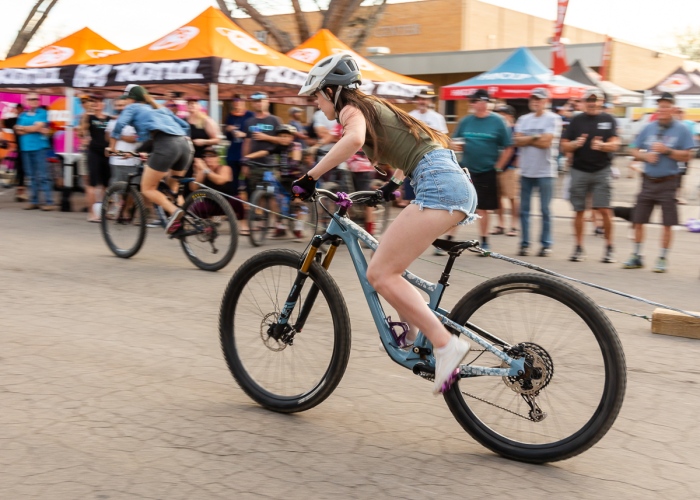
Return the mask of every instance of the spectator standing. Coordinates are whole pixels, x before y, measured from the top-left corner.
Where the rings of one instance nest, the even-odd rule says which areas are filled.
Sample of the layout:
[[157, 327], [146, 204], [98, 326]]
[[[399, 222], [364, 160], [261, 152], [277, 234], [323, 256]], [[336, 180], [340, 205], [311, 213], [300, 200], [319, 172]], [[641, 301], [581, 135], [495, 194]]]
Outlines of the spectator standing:
[[2, 128], [12, 130], [14, 134], [15, 157], [14, 161], [15, 179], [16, 188], [15, 195], [15, 201], [20, 202], [28, 201], [25, 184], [25, 176], [20, 145], [19, 136], [15, 130], [15, 125], [17, 124], [17, 120], [24, 110], [24, 108], [21, 103], [18, 103], [15, 108], [15, 116], [3, 120]]
[[478, 198], [477, 213], [480, 218], [479, 223], [481, 239], [481, 247], [486, 250], [491, 250], [488, 242], [489, 210], [497, 210], [499, 202], [497, 173], [502, 171], [511, 156], [513, 151], [511, 134], [502, 118], [489, 110], [490, 97], [486, 89], [477, 89], [469, 98], [474, 112], [462, 119], [459, 123], [453, 137], [458, 140], [463, 140], [463, 145], [453, 141], [453, 148], [457, 151], [464, 151], [459, 165], [469, 170]]
[[87, 221], [92, 222], [100, 222], [100, 218], [93, 210], [94, 204], [102, 201], [103, 191], [109, 184], [111, 174], [109, 158], [105, 154], [105, 150], [109, 145], [106, 133], [107, 124], [113, 118], [104, 113], [104, 101], [102, 96], [94, 95], [88, 97], [92, 104], [92, 113], [84, 115], [82, 120], [83, 136], [89, 139], [87, 150], [88, 182], [86, 189], [86, 202], [88, 210]]
[[661, 205], [663, 229], [660, 255], [652, 271], [660, 273], [667, 272], [667, 258], [672, 239], [672, 227], [678, 223], [677, 203], [675, 198], [680, 172], [679, 163], [690, 161], [694, 143], [691, 133], [684, 124], [673, 118], [672, 111], [675, 99], [672, 94], [665, 92], [658, 99], [657, 119], [645, 126], [636, 138], [632, 154], [636, 160], [644, 162], [644, 170], [641, 189], [637, 197], [636, 205], [632, 212], [632, 219], [635, 235], [634, 252], [624, 265], [624, 269], [634, 269], [643, 267], [642, 253], [641, 249], [644, 239], [644, 224], [648, 223], [655, 204]]
[[[233, 98], [231, 110], [225, 121], [225, 135], [230, 143], [226, 158], [227, 164], [232, 170], [234, 186], [234, 192], [238, 193], [239, 189], [239, 178], [241, 175], [241, 156], [243, 141], [247, 135], [242, 130], [246, 121], [254, 116], [252, 112], [246, 109], [246, 101], [242, 96], [237, 95]], [[247, 227], [242, 226], [248, 222], [243, 219], [242, 224], [241, 231], [247, 231]]]
[[[494, 235], [505, 234], [508, 236], [517, 236], [518, 227], [517, 220], [519, 213], [519, 194], [518, 149], [513, 147], [513, 152], [510, 158], [507, 162], [502, 172], [498, 174], [499, 200], [499, 207], [497, 211], [499, 224], [491, 233]], [[505, 120], [508, 127], [512, 134], [514, 132], [515, 114], [515, 109], [509, 105], [501, 105], [494, 110]], [[504, 202], [506, 199], [510, 204], [510, 225], [505, 224], [505, 209]]]
[[[685, 119], [685, 110], [681, 107], [675, 106], [673, 109], [673, 117], [687, 127], [697, 148], [697, 144], [695, 141], [695, 122]], [[678, 179], [678, 186], [676, 200], [679, 205], [684, 205], [688, 203], [682, 196], [682, 181], [684, 176], [685, 176], [690, 165], [690, 161], [686, 162], [679, 162], [680, 173]]]
[[[45, 211], [52, 211], [56, 209], [53, 199], [53, 181], [48, 174], [47, 152], [49, 147], [47, 136], [48, 132], [48, 116], [46, 111], [39, 107], [39, 98], [37, 93], [29, 93], [26, 98], [26, 109], [18, 116], [14, 131], [19, 135], [19, 141], [23, 159], [23, 166], [27, 175], [31, 178], [31, 195], [30, 204], [24, 208], [27, 210], [38, 209]], [[39, 192], [43, 190], [44, 204], [40, 205]]]
[[293, 126], [296, 131], [294, 134], [294, 140], [300, 144], [303, 150], [307, 147], [307, 142], [309, 138], [306, 132], [306, 126], [301, 122], [303, 109], [297, 107], [293, 107], [289, 109], [290, 120], [289, 124]]
[[559, 139], [561, 135], [562, 122], [561, 117], [547, 109], [549, 101], [549, 92], [544, 88], [535, 88], [530, 95], [529, 102], [530, 113], [520, 117], [515, 126], [515, 144], [519, 149], [519, 161], [521, 172], [521, 209], [520, 213], [521, 225], [521, 239], [519, 256], [529, 255], [530, 237], [530, 215], [532, 192], [537, 189], [539, 193], [542, 222], [539, 257], [550, 256], [553, 242], [551, 225], [552, 221], [550, 207], [554, 186], [554, 181], [557, 176], [557, 160]]
[[[436, 96], [435, 92], [431, 90], [425, 90], [416, 96], [416, 108], [408, 114], [424, 123], [433, 129], [443, 133], [447, 135], [448, 131], [445, 119], [441, 114], [430, 108], [430, 104], [432, 103]], [[411, 200], [415, 199], [415, 194], [410, 183], [403, 183], [404, 193], [403, 198], [397, 205], [404, 207], [408, 205]], [[456, 231], [456, 228], [451, 231]]]
[[[131, 158], [115, 156], [110, 156], [109, 161], [111, 169], [111, 182], [127, 181], [129, 174], [135, 173], [138, 163], [138, 158]], [[116, 141], [115, 146], [117, 151], [135, 153], [139, 145], [137, 133], [134, 127], [130, 125], [126, 125], [122, 130], [120, 138]], [[116, 116], [109, 120], [106, 129], [106, 136], [108, 143], [117, 120], [127, 103], [126, 99], [122, 95], [114, 101], [113, 107]]]
[[585, 111], [573, 117], [562, 140], [562, 149], [568, 153], [572, 153], [570, 199], [576, 214], [574, 224], [576, 246], [569, 260], [573, 262], [580, 262], [586, 259], [583, 246], [584, 218], [587, 202], [590, 195], [592, 209], [598, 211], [602, 217], [604, 237], [606, 241], [606, 248], [601, 262], [614, 263], [613, 232], [611, 202], [611, 181], [612, 177], [611, 164], [614, 152], [618, 150], [620, 143], [617, 133], [617, 124], [613, 116], [602, 111], [605, 96], [597, 87], [586, 91], [584, 98]]
[[194, 149], [194, 158], [203, 158], [204, 148], [217, 145], [220, 141], [220, 130], [218, 125], [213, 119], [203, 112], [197, 96], [190, 96], [186, 98], [188, 115], [187, 120], [190, 126], [190, 136]]
[[[253, 108], [253, 116], [245, 121], [242, 131], [247, 134], [242, 147], [242, 157], [262, 150], [271, 153], [275, 146], [287, 141], [287, 136], [283, 141], [275, 135], [277, 130], [282, 123], [277, 116], [270, 114], [268, 97], [266, 93], [258, 92], [250, 96]], [[253, 169], [244, 165], [242, 169], [242, 174], [247, 180], [247, 191], [250, 196], [262, 179], [263, 172], [259, 169]], [[259, 160], [264, 163], [270, 163], [268, 154]]]

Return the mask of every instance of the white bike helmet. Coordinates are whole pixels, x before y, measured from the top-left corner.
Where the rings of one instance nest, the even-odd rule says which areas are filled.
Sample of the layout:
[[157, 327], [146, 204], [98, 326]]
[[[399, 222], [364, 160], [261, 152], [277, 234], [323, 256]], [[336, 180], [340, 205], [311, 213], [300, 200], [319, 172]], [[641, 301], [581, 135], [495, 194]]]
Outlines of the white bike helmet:
[[[306, 81], [297, 95], [304, 96], [309, 96], [315, 92], [327, 86], [337, 86], [339, 90], [344, 87], [348, 87], [361, 84], [361, 73], [357, 64], [351, 55], [344, 53], [327, 56], [315, 64], [309, 73]], [[341, 92], [337, 91], [335, 99], [336, 103]]]

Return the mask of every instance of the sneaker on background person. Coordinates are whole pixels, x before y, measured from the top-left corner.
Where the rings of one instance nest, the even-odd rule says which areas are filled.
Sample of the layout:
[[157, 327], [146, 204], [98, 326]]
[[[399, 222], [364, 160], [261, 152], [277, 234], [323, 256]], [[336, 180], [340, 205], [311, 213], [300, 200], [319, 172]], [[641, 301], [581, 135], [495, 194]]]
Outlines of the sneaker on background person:
[[552, 253], [552, 251], [550, 247], [542, 247], [538, 254], [539, 257], [547, 257], [551, 255]]
[[623, 268], [626, 269], [638, 269], [643, 267], [643, 261], [641, 255], [633, 253], [628, 260], [624, 263]]
[[585, 261], [585, 253], [582, 246], [578, 245], [575, 248], [574, 252], [570, 258], [569, 257], [569, 261], [574, 262], [581, 262]]
[[664, 257], [659, 257], [657, 260], [656, 264], [652, 271], [656, 273], [665, 273], [667, 270], [667, 259]]
[[605, 254], [601, 260], [601, 262], [606, 263], [614, 263], [617, 261], [616, 260], [614, 256], [614, 250], [612, 245], [608, 245], [606, 248]]

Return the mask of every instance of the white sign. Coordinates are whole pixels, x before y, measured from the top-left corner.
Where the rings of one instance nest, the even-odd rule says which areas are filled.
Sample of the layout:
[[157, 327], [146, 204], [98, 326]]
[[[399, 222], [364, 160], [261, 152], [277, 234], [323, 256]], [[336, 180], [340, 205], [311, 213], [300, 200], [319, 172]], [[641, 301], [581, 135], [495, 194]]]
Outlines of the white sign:
[[692, 86], [692, 84], [688, 77], [683, 74], [674, 74], [669, 76], [666, 80], [657, 86], [657, 89], [662, 92], [670, 92], [672, 93], [684, 91]]
[[174, 31], [152, 44], [148, 49], [153, 51], [160, 50], [178, 50], [184, 48], [189, 42], [192, 39], [199, 34], [199, 29], [192, 26], [185, 26]]
[[74, 50], [68, 47], [50, 46], [43, 49], [41, 53], [29, 60], [26, 64], [29, 67], [39, 67], [54, 66], [59, 64], [69, 58], [74, 54]]

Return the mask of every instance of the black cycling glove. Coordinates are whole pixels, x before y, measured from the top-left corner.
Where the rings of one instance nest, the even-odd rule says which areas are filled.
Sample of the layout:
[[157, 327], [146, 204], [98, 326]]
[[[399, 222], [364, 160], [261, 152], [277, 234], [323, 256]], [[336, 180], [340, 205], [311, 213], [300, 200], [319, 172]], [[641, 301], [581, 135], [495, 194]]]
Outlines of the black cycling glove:
[[396, 192], [401, 185], [390, 179], [390, 181], [383, 185], [379, 190], [382, 194], [384, 201], [394, 201], [397, 197]]
[[301, 199], [302, 200], [306, 200], [310, 198], [314, 193], [316, 188], [316, 181], [311, 176], [307, 174], [292, 182], [292, 190], [293, 196]]

